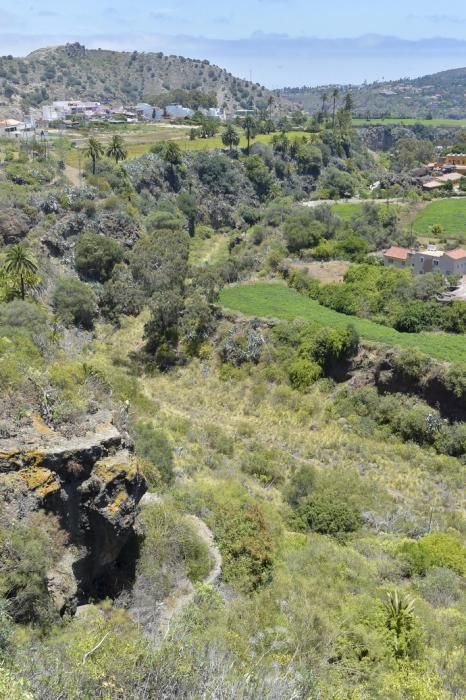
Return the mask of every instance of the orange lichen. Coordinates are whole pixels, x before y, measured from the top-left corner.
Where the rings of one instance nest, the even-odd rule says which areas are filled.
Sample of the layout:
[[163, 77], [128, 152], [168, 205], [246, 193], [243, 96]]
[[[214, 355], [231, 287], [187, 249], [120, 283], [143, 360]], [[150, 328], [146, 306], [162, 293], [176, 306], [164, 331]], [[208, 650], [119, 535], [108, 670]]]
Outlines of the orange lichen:
[[122, 506], [129, 498], [128, 493], [124, 490], [120, 490], [116, 495], [113, 500], [113, 501], [108, 504], [107, 510], [110, 514], [115, 515], [119, 512]]
[[30, 490], [34, 491], [39, 498], [44, 498], [48, 495], [57, 491], [60, 490], [60, 485], [53, 474], [49, 469], [38, 467], [32, 467], [21, 470], [18, 474], [23, 480], [26, 485]]
[[52, 435], [56, 434], [55, 431], [50, 428], [44, 421], [41, 416], [37, 415], [32, 415], [32, 423], [34, 428], [38, 433]]

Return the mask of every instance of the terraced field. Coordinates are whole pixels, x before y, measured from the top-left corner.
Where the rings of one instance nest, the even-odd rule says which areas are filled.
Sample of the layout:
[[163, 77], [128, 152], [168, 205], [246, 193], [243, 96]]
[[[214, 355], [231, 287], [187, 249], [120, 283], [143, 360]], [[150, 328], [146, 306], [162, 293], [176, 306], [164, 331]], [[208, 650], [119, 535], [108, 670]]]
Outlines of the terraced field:
[[228, 309], [235, 310], [249, 316], [262, 317], [271, 317], [286, 320], [300, 317], [327, 326], [339, 328], [352, 324], [363, 339], [386, 344], [418, 349], [431, 356], [445, 361], [466, 363], [466, 337], [462, 335], [453, 335], [441, 333], [423, 333], [415, 334], [401, 333], [393, 329], [368, 320], [339, 313], [327, 308], [289, 288], [282, 284], [260, 282], [260, 283], [238, 285], [225, 288], [221, 295], [221, 304]]

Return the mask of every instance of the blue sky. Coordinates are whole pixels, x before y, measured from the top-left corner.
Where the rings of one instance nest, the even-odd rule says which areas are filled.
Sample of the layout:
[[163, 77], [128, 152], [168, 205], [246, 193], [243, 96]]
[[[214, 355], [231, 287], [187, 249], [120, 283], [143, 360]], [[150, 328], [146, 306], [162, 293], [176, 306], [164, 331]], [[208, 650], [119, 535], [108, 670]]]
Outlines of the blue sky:
[[438, 0], [393, 0], [389, 3], [377, 3], [372, 0], [317, 2], [310, 0], [241, 0], [217, 2], [213, 0], [103, 0], [82, 0], [72, 3], [61, 0], [17, 0], [13, 3], [0, 0], [0, 52], [21, 55], [43, 46], [78, 40], [90, 47], [148, 51], [159, 51], [208, 59], [243, 77], [249, 77], [273, 87], [334, 82], [350, 82], [417, 75], [466, 64], [466, 4], [457, 0], [451, 0], [441, 12]]

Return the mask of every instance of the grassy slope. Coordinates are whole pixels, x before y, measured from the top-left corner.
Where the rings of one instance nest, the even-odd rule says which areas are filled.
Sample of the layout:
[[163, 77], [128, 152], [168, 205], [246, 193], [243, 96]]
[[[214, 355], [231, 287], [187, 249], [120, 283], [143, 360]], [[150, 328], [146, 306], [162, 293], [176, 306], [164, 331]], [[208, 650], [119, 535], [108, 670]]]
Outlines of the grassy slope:
[[453, 362], [466, 362], [466, 340], [464, 336], [428, 333], [412, 334], [400, 333], [391, 328], [380, 325], [368, 320], [342, 314], [322, 306], [315, 301], [307, 298], [281, 284], [257, 283], [230, 287], [223, 290], [220, 302], [227, 308], [239, 311], [247, 315], [262, 317], [273, 317], [286, 320], [299, 317], [331, 327], [344, 327], [350, 323], [354, 325], [361, 337], [367, 340], [405, 347], [413, 347], [441, 360]]
[[[333, 206], [333, 213], [344, 220], [351, 220], [352, 217], [357, 214], [363, 209], [364, 203], [354, 203], [351, 202], [347, 203], [338, 203]], [[374, 200], [374, 203], [382, 205], [387, 209], [387, 205], [385, 200]], [[399, 210], [399, 204], [390, 204], [388, 209], [395, 209]]]
[[420, 211], [413, 222], [413, 229], [415, 233], [422, 234], [429, 234], [432, 226], [436, 224], [440, 224], [446, 234], [458, 236], [466, 231], [466, 198], [454, 198], [449, 199], [433, 201]]

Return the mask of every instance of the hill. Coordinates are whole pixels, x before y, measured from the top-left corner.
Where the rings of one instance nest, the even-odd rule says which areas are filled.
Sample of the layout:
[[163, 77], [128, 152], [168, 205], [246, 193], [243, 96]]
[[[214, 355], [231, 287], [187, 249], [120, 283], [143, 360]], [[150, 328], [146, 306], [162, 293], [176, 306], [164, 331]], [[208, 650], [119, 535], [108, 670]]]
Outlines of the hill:
[[413, 79], [403, 78], [396, 81], [378, 82], [356, 86], [352, 85], [330, 85], [317, 87], [285, 88], [280, 91], [281, 95], [302, 105], [307, 111], [316, 111], [322, 107], [322, 96], [325, 92], [329, 97], [328, 106], [330, 110], [331, 94], [336, 87], [339, 91], [340, 98], [350, 91], [355, 101], [355, 114], [362, 117], [376, 117], [393, 115], [397, 117], [442, 118], [463, 119], [466, 108], [466, 68], [459, 68]]
[[227, 71], [204, 60], [189, 59], [181, 56], [165, 55], [161, 53], [121, 52], [106, 50], [91, 50], [77, 43], [36, 50], [23, 59], [6, 56], [0, 57], [0, 110], [3, 114], [25, 111], [53, 100], [78, 98], [108, 102], [135, 102], [175, 90], [199, 90], [203, 93], [212, 93], [216, 104], [230, 111], [240, 108], [266, 108], [272, 93], [258, 84], [237, 78]]

